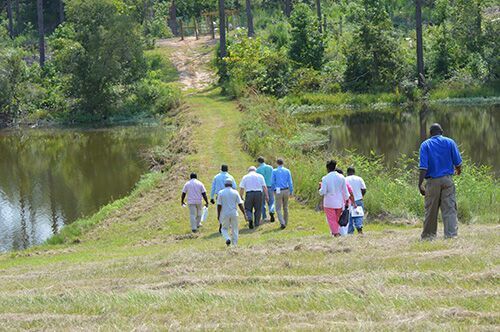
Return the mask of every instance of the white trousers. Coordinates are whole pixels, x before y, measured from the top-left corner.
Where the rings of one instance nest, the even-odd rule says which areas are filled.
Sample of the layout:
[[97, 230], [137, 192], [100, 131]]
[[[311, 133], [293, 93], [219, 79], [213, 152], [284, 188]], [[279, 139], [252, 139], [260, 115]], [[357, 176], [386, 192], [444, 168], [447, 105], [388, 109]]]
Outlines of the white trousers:
[[[221, 216], [221, 221], [222, 227], [221, 231], [222, 235], [226, 241], [230, 239], [233, 245], [237, 245], [239, 232], [238, 217], [236, 216]], [[233, 229], [232, 230], [232, 239], [229, 235], [229, 228]]]

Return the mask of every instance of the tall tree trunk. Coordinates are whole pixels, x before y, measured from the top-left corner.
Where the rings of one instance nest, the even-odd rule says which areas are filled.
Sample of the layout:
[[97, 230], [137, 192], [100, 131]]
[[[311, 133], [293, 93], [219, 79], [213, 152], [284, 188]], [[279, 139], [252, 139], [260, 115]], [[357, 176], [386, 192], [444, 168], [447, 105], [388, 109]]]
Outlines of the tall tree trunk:
[[246, 0], [246, 9], [247, 23], [248, 33], [248, 37], [253, 37], [255, 33], [254, 31], [253, 16], [251, 6], [251, 0]]
[[8, 29], [9, 35], [12, 39], [14, 36], [14, 31], [13, 20], [12, 9], [12, 5], [11, 0], [7, 0], [6, 2], [6, 6], [8, 19]]
[[323, 24], [322, 17], [321, 4], [321, 0], [316, 0], [316, 5], [318, 20], [318, 29], [321, 34], [322, 32], [322, 22]]
[[176, 5], [175, 0], [172, 0], [171, 7], [170, 5], [169, 12], [168, 25], [175, 36], [178, 36], [179, 32], [178, 31], [178, 26], [176, 14]]
[[285, 0], [284, 12], [285, 16], [289, 18], [291, 16], [292, 8], [292, 0]]
[[225, 2], [224, 0], [220, 0], [218, 1], [219, 9], [219, 19], [220, 49], [220, 55], [219, 53], [220, 58], [223, 58], [227, 56], [226, 34], [226, 23], [225, 6]]
[[16, 28], [16, 35], [17, 35], [21, 34], [22, 30], [20, 14], [20, 4], [19, 0], [15, 0], [14, 3], [15, 18]]
[[418, 83], [419, 88], [423, 88], [425, 84], [424, 67], [423, 43], [422, 30], [421, 0], [416, 0], [416, 33], [417, 55], [417, 61]]
[[61, 24], [63, 23], [65, 19], [64, 6], [64, 2], [63, 0], [59, 0], [59, 8], [58, 12], [59, 16], [59, 24]]
[[37, 14], [38, 22], [39, 44], [39, 55], [40, 57], [39, 62], [41, 67], [43, 67], [45, 63], [45, 48], [44, 27], [44, 23], [43, 4], [43, 0], [37, 0]]

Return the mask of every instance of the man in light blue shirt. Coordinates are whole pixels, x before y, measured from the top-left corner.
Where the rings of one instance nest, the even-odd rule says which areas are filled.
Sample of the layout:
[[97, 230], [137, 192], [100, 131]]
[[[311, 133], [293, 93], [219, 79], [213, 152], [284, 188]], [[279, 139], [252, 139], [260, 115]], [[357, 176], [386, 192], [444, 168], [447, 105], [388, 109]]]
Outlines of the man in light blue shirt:
[[[226, 179], [230, 179], [232, 182], [232, 188], [236, 190], [237, 186], [233, 176], [232, 175], [228, 173], [228, 166], [224, 164], [225, 165], [221, 165], [221, 172], [214, 177], [211, 188], [210, 198], [210, 202], [215, 205], [215, 197], [221, 190], [225, 189], [225, 183]], [[219, 234], [221, 231], [221, 225], [219, 222]]]
[[272, 177], [272, 184], [271, 188], [274, 193], [275, 197], [275, 208], [279, 218], [280, 224], [281, 229], [285, 229], [288, 224], [288, 201], [290, 196], [293, 195], [293, 183], [291, 173], [288, 169], [284, 167], [284, 162], [282, 159], [278, 159], [277, 162], [278, 167], [273, 170]]
[[[436, 236], [438, 213], [440, 208], [443, 221], [445, 238], [457, 237], [457, 210], [455, 186], [452, 177], [455, 173], [460, 176], [461, 172], [462, 159], [457, 144], [450, 138], [443, 136], [443, 129], [439, 124], [435, 123], [430, 128], [430, 138], [422, 143], [420, 149], [420, 163], [419, 189], [421, 194], [425, 197], [425, 213], [424, 228], [421, 237], [424, 239], [432, 239]], [[424, 178], [426, 181], [425, 189], [423, 185]]]
[[[272, 166], [266, 164], [264, 157], [260, 156], [257, 160], [259, 164], [257, 168], [257, 173], [262, 175], [264, 177], [266, 185], [268, 189], [269, 195], [268, 208], [269, 206], [270, 221], [273, 222], [275, 221], [274, 214], [274, 196], [271, 189], [272, 183], [272, 176], [273, 170]], [[265, 200], [262, 206], [262, 220], [267, 221], [266, 209], [266, 205]]]

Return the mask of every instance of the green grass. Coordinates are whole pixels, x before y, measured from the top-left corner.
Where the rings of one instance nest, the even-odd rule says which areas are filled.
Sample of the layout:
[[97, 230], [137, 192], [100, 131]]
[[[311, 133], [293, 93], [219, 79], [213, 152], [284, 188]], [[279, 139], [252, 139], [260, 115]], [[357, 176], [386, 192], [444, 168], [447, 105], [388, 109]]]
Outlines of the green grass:
[[69, 242], [0, 255], [0, 313], [1, 329], [12, 330], [30, 329], [39, 330], [199, 330], [427, 330], [495, 330], [500, 323], [498, 298], [499, 292], [498, 225], [461, 226], [459, 239], [418, 242], [420, 227], [395, 225], [367, 224], [365, 237], [330, 238], [323, 215], [292, 200], [289, 229], [280, 232], [276, 224], [266, 224], [254, 232], [242, 228], [239, 248], [227, 249], [217, 230], [215, 211], [211, 208], [208, 221], [198, 236], [190, 236], [187, 210], [180, 206], [179, 192], [190, 171], [197, 171], [201, 180], [208, 185], [222, 162], [229, 164], [231, 173], [239, 180], [254, 159], [243, 151], [239, 125], [247, 119], [234, 103], [220, 96], [217, 90], [185, 98], [189, 107], [179, 115], [190, 121], [191, 140], [185, 142], [195, 152], [185, 157], [169, 171], [144, 184], [129, 198], [102, 211], [98, 221], [78, 235], [79, 244]]

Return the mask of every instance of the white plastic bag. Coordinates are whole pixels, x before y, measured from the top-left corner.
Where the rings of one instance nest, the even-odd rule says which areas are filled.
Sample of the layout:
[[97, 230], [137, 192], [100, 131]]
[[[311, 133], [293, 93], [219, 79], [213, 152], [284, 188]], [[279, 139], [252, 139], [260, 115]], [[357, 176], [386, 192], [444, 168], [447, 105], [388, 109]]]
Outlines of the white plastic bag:
[[206, 207], [203, 207], [203, 210], [201, 218], [201, 222], [205, 222], [207, 220], [208, 216], [208, 209], [209, 211], [208, 207], [204, 206]]
[[358, 205], [355, 209], [352, 205], [350, 208], [351, 210], [350, 212], [352, 217], [362, 217], [364, 216], [364, 212], [363, 207], [359, 206]]

